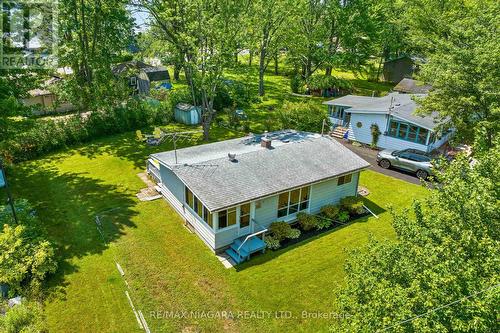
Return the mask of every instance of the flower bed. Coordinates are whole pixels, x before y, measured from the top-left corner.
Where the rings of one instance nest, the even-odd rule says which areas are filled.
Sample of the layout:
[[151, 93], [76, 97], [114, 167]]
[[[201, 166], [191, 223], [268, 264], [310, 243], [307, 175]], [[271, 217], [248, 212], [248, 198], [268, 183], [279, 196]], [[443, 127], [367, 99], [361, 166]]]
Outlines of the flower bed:
[[[293, 239], [288, 238], [281, 242], [281, 246], [280, 249], [296, 244], [308, 239], [329, 231], [337, 228], [343, 226], [347, 225], [353, 221], [359, 218], [364, 217], [371, 215], [367, 210], [365, 213], [356, 215], [351, 217], [349, 221], [342, 223], [337, 221], [333, 222], [331, 226], [320, 230], [314, 229], [307, 231], [301, 231], [300, 237]], [[291, 226], [297, 226], [299, 222], [294, 222]]]
[[346, 224], [358, 218], [370, 215], [370, 212], [364, 208], [362, 198], [355, 196], [350, 196], [342, 199], [339, 205], [327, 205], [321, 208], [321, 213], [312, 215], [302, 212], [297, 214], [297, 221], [291, 224], [284, 222], [275, 222], [271, 224], [269, 228], [270, 232], [266, 239], [267, 247], [273, 250], [292, 245], [325, 232]]

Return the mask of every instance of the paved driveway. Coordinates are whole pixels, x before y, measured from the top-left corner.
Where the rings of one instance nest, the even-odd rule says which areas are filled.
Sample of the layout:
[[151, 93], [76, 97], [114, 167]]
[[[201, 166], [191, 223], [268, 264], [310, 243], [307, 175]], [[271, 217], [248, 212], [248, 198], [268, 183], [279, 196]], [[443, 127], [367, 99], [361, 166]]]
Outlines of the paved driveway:
[[419, 179], [412, 173], [407, 172], [402, 170], [394, 169], [385, 169], [380, 167], [377, 163], [376, 159], [377, 151], [364, 147], [353, 146], [352, 144], [345, 141], [341, 139], [336, 139], [336, 140], [355, 153], [364, 159], [371, 164], [371, 170], [390, 176], [396, 178], [406, 181], [411, 183], [420, 185], [421, 183]]

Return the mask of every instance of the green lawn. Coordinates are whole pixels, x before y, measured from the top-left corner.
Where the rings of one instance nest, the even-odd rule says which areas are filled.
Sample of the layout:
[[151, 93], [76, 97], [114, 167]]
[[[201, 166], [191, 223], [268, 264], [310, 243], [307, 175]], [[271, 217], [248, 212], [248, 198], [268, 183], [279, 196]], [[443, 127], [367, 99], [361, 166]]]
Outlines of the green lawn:
[[[197, 236], [188, 232], [181, 219], [165, 201], [139, 202], [134, 195], [144, 185], [136, 175], [144, 169], [146, 155], [156, 151], [171, 149], [171, 145], [167, 143], [160, 147], [150, 148], [136, 142], [133, 132], [96, 141], [87, 146], [58, 153], [42, 159], [17, 165], [12, 172], [11, 180], [15, 196], [29, 199], [35, 206], [51, 237], [58, 245], [61, 264], [57, 273], [50, 281], [49, 296], [45, 305], [50, 332], [129, 332], [140, 331], [124, 293], [127, 289], [114, 264], [115, 259], [123, 268], [136, 308], [141, 309], [153, 332], [180, 331], [188, 332], [237, 331], [253, 332], [274, 331], [326, 331], [333, 321], [324, 319], [306, 319], [301, 317], [302, 311], [330, 312], [335, 301], [332, 290], [343, 283], [344, 250], [364, 245], [370, 233], [381, 238], [394, 236], [387, 206], [403, 207], [409, 205], [413, 199], [425, 195], [426, 189], [370, 171], [363, 172], [360, 183], [371, 191], [366, 204], [380, 215], [379, 219], [365, 218], [353, 224], [279, 251], [266, 253], [235, 269], [226, 270]], [[200, 311], [244, 311], [273, 311], [271, 318], [156, 318], [150, 314], [154, 311]], [[94, 223], [95, 213], [115, 209], [101, 215], [109, 245], [104, 245]], [[238, 133], [215, 129], [212, 137], [220, 139], [235, 137]], [[275, 318], [275, 311], [289, 311], [294, 318]]]

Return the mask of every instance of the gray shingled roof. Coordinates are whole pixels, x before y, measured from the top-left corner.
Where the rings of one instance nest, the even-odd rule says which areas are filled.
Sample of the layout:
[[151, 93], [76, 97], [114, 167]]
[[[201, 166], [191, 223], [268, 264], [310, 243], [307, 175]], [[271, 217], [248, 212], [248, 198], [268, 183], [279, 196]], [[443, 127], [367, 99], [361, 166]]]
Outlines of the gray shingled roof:
[[[298, 187], [310, 184], [369, 167], [369, 163], [365, 161], [333, 139], [309, 133], [295, 132], [296, 136], [290, 135], [282, 140], [283, 136], [278, 136], [277, 140], [273, 141], [273, 149], [260, 148], [259, 137], [255, 140], [248, 138], [232, 140], [189, 148], [179, 150], [180, 162], [185, 164], [172, 165], [172, 156], [169, 152], [152, 155], [162, 163], [168, 165], [173, 171], [204, 204], [211, 211], [215, 211]], [[237, 162], [232, 162], [227, 158], [227, 153], [236, 153]], [[277, 133], [270, 133], [270, 136], [276, 136]]]
[[[323, 103], [330, 105], [351, 106], [347, 112], [367, 114], [373, 113], [378, 114], [390, 114], [401, 119], [422, 127], [432, 130], [438, 125], [435, 121], [438, 114], [436, 113], [426, 116], [415, 115], [415, 112], [418, 107], [417, 103], [413, 100], [414, 97], [418, 98], [422, 98], [426, 96], [425, 94], [403, 94], [395, 92], [382, 97], [377, 97], [375, 98], [351, 95], [346, 96]], [[389, 110], [392, 105], [392, 111]]]

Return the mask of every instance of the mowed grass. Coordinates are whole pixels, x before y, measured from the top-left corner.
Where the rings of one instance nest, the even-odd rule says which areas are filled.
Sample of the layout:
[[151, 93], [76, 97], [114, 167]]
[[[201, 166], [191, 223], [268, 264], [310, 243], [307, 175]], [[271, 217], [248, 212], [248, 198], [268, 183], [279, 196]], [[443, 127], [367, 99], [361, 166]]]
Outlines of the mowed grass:
[[[333, 290], [343, 283], [346, 250], [362, 246], [371, 234], [379, 238], [394, 238], [388, 204], [398, 208], [409, 206], [414, 198], [424, 197], [426, 189], [370, 171], [362, 172], [361, 184], [371, 191], [365, 203], [381, 217], [363, 218], [350, 225], [324, 234], [291, 247], [259, 256], [235, 269], [225, 269], [200, 239], [185, 228], [182, 220], [165, 200], [139, 202], [134, 195], [145, 186], [136, 174], [144, 171], [146, 157], [152, 152], [172, 149], [170, 142], [152, 149], [137, 142], [133, 132], [96, 141], [90, 145], [61, 152], [42, 159], [18, 165], [10, 172], [15, 197], [29, 199], [46, 225], [52, 240], [56, 242], [61, 263], [57, 274], [50, 279], [46, 304], [46, 313], [50, 332], [132, 332], [140, 330], [125, 295], [128, 289], [137, 309], [142, 311], [153, 332], [214, 332], [327, 331], [335, 321], [301, 316], [304, 311], [311, 313], [332, 311], [335, 301]], [[214, 140], [240, 136], [236, 132], [214, 129]], [[101, 216], [106, 244], [102, 240], [95, 223], [96, 213]], [[123, 267], [129, 289], [115, 267], [115, 260]]]

